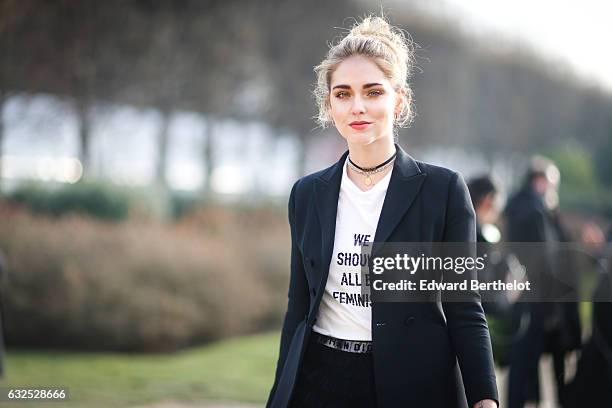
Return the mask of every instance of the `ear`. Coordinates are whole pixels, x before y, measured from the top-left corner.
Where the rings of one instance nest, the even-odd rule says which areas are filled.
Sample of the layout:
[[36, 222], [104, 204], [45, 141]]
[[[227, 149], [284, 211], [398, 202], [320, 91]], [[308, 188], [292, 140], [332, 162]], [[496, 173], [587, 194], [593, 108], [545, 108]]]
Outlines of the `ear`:
[[326, 116], [329, 120], [330, 121], [334, 122], [333, 121], [331, 113], [331, 108], [330, 97], [329, 94], [325, 100], [324, 107], [324, 108]]
[[396, 99], [395, 108], [394, 112], [396, 117], [401, 113], [404, 107], [409, 101], [405, 100], [407, 99], [407, 93], [405, 88], [404, 87], [400, 87], [396, 92]]

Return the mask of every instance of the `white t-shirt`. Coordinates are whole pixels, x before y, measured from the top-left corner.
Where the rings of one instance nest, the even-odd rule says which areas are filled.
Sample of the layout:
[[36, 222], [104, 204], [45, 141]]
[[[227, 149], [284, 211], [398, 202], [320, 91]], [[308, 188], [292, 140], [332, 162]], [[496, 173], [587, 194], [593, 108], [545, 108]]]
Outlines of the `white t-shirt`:
[[[371, 308], [369, 294], [361, 294], [361, 267], [368, 262], [361, 249], [363, 242], [373, 242], [391, 175], [391, 170], [369, 190], [363, 191], [347, 177], [347, 160], [344, 165], [338, 202], [334, 246], [328, 277], [313, 331], [341, 339], [371, 341]], [[368, 278], [364, 284], [369, 285]]]

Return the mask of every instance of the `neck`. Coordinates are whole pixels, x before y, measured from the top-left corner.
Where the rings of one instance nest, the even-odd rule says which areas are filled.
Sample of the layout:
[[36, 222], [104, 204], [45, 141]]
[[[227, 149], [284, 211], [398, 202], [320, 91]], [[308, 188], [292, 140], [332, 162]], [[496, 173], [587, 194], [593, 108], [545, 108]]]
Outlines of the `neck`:
[[357, 145], [348, 143], [349, 155], [352, 161], [359, 166], [365, 168], [369, 168], [374, 167], [382, 163], [391, 157], [395, 153], [396, 149], [392, 138], [384, 138], [367, 145]]
[[487, 218], [487, 211], [480, 208], [479, 208], [475, 210], [476, 216], [476, 218], [478, 226], [481, 226], [489, 223]]

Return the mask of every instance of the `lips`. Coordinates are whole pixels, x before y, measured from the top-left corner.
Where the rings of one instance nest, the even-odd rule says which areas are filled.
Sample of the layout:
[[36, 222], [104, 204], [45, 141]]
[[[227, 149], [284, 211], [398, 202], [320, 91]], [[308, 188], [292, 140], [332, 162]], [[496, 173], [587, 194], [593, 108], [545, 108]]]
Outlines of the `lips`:
[[363, 121], [355, 121], [348, 124], [354, 129], [358, 130], [365, 129], [369, 124], [370, 126], [371, 122]]

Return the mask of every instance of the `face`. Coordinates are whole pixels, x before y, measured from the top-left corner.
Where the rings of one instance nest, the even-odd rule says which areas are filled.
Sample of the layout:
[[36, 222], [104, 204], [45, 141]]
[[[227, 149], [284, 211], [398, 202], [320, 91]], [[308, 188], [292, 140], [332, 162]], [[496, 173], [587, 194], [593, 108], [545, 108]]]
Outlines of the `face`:
[[349, 144], [368, 145], [389, 138], [393, 139], [393, 125], [395, 113], [401, 111], [403, 99], [402, 94], [394, 90], [390, 82], [384, 74], [372, 60], [363, 56], [351, 56], [338, 65], [331, 78], [329, 106], [330, 114], [337, 129]]
[[557, 208], [559, 202], [558, 191], [558, 178], [552, 178], [545, 176], [538, 176], [533, 179], [532, 184], [533, 189], [542, 197], [547, 208], [552, 210]]
[[494, 224], [497, 220], [499, 216], [499, 207], [496, 201], [496, 197], [494, 193], [488, 193], [482, 200], [480, 204], [477, 212], [477, 216], [481, 219], [478, 221], [482, 224]]

